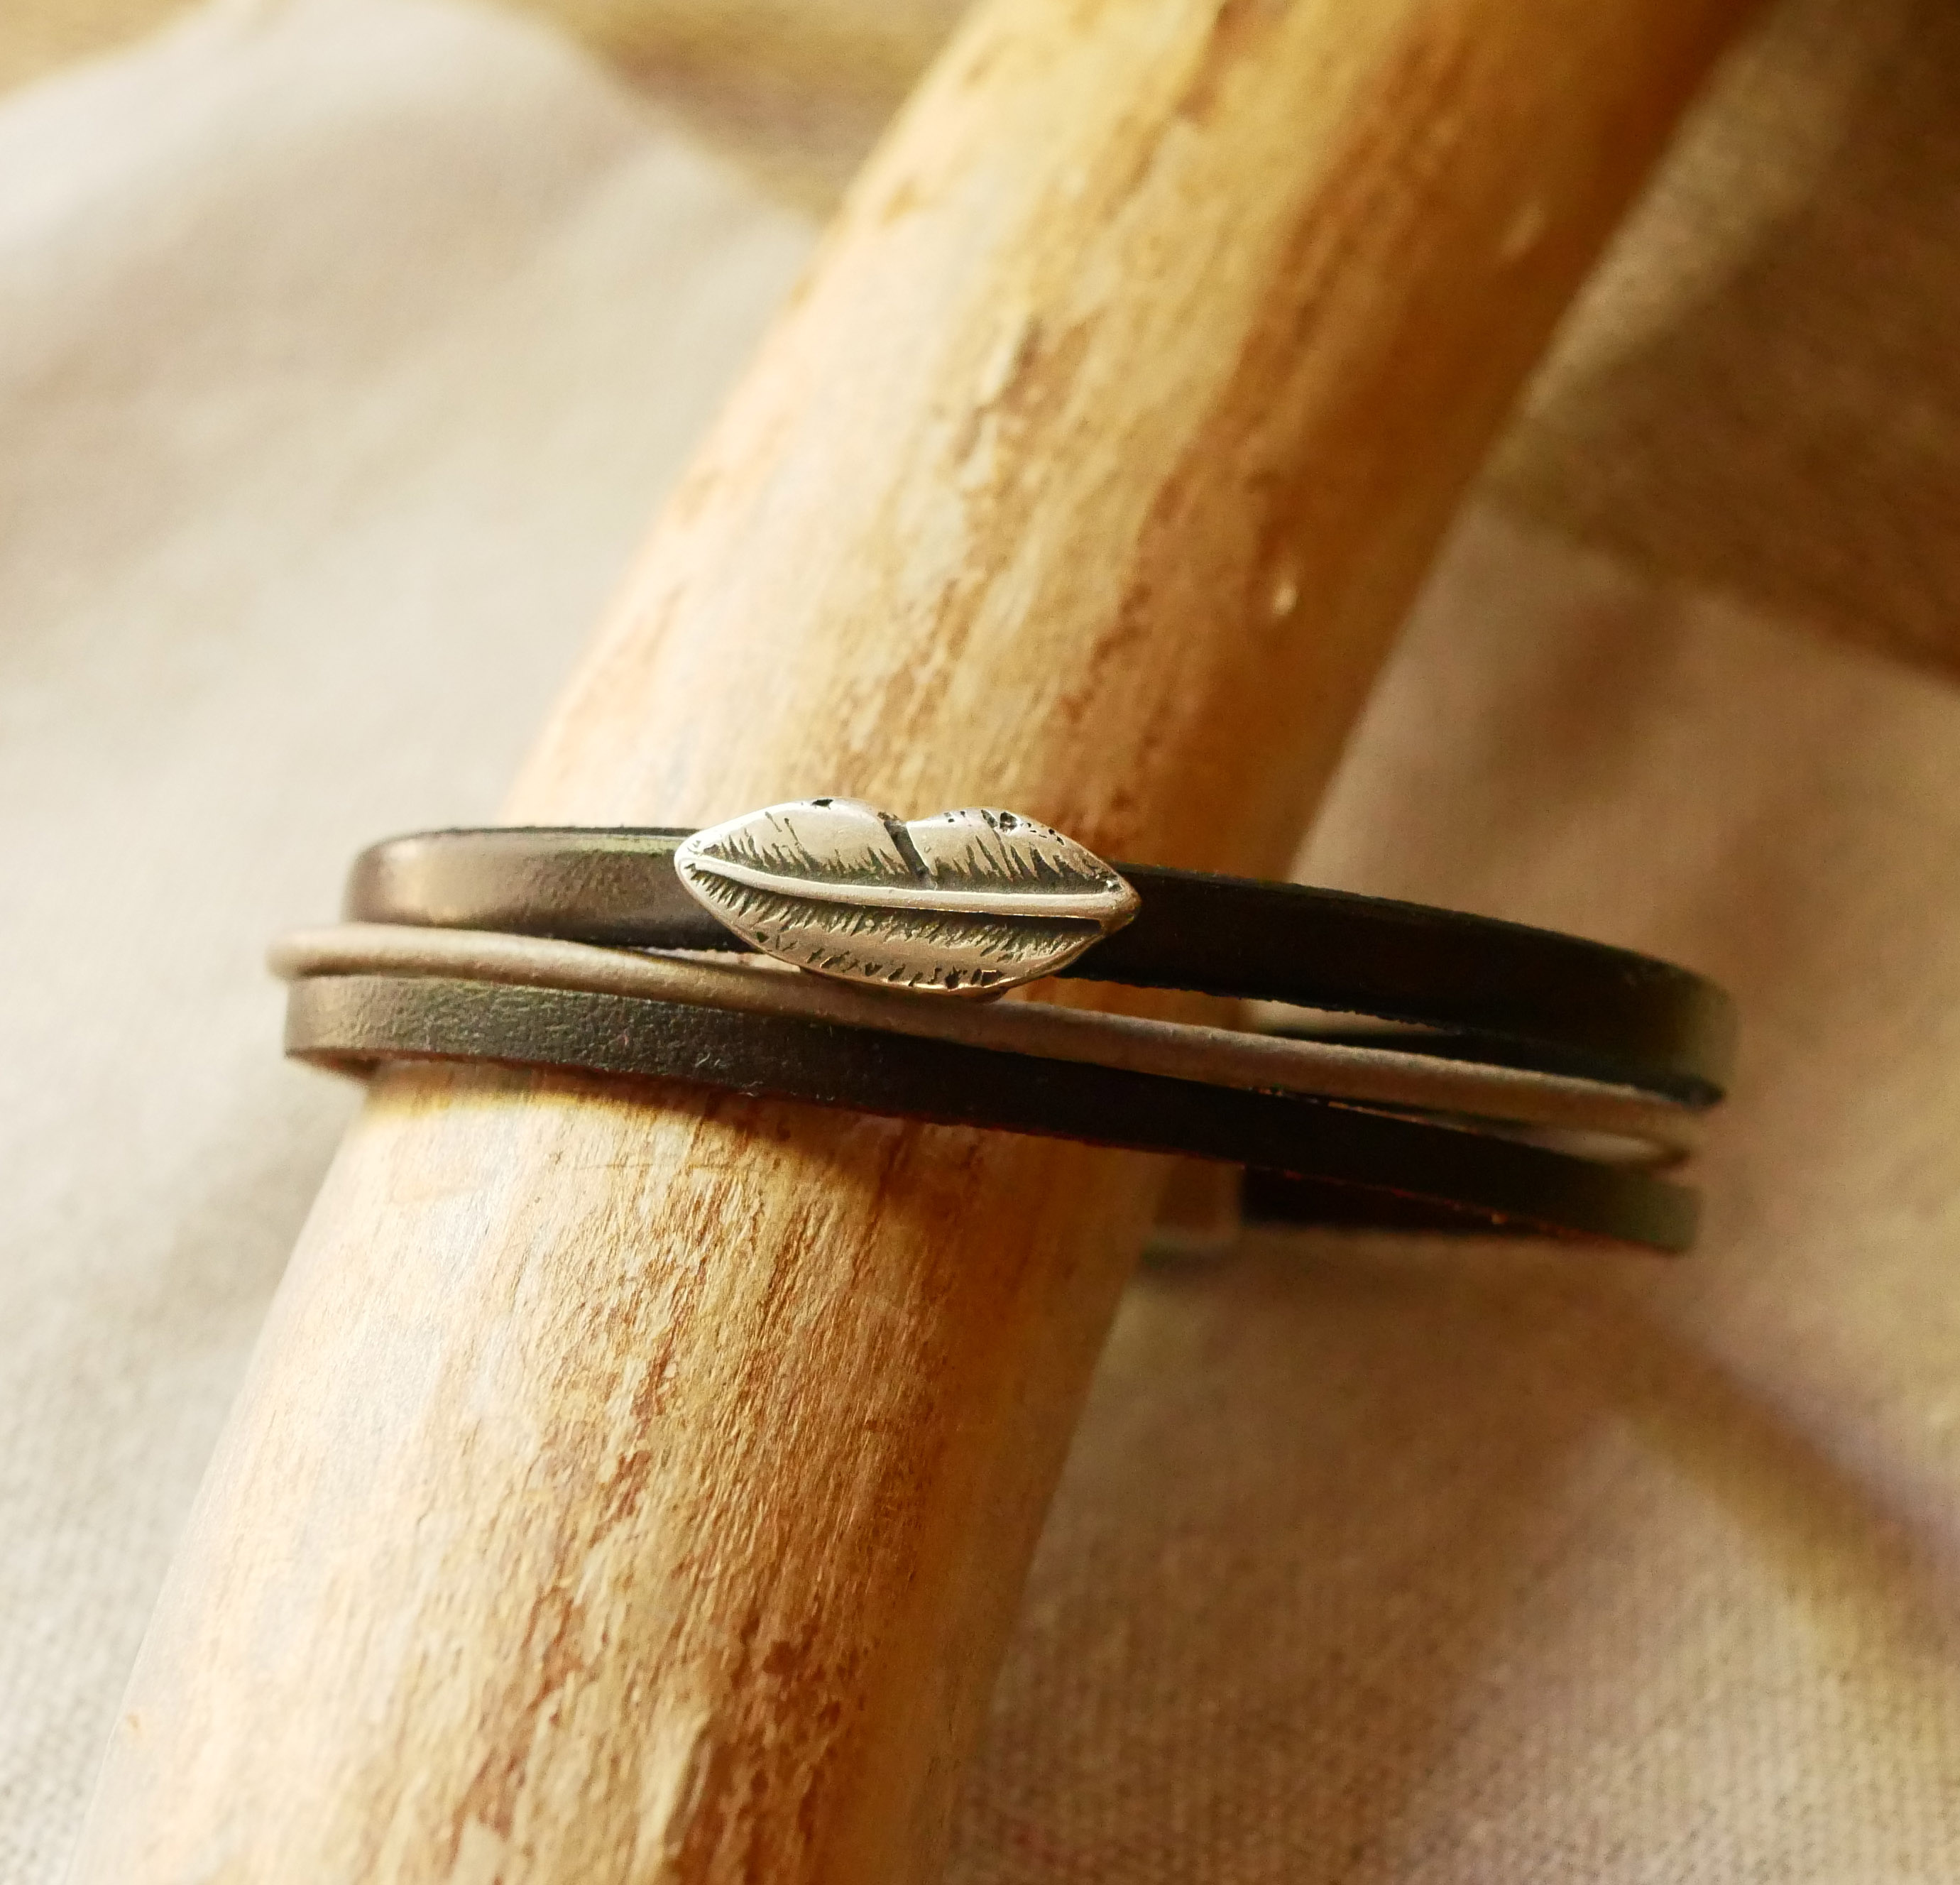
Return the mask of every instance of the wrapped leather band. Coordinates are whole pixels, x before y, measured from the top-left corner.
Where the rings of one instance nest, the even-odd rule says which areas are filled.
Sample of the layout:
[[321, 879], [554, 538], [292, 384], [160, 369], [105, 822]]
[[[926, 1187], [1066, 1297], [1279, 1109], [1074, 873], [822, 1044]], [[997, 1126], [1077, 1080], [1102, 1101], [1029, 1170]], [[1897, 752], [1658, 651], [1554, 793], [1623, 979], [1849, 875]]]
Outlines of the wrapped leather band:
[[1241, 1164], [1254, 1173], [1247, 1196], [1268, 1216], [1322, 1221], [1329, 1200], [1360, 1202], [1350, 1218], [1403, 1223], [1432, 1215], [1497, 1229], [1623, 1241], [1672, 1253], [1691, 1242], [1698, 1208], [1694, 1194], [1663, 1180], [1543, 1148], [1297, 1094], [1255, 1091], [818, 1021], [608, 993], [436, 976], [314, 976], [294, 982], [288, 997], [287, 1050], [298, 1057], [351, 1069], [401, 1058], [492, 1062], [693, 1084], [885, 1115], [1013, 1131]]
[[[1117, 865], [1143, 900], [1137, 918], [1061, 973], [1068, 976], [1359, 1014], [1457, 1031], [1481, 1059], [1638, 1088], [1700, 1106], [1720, 1100], [1732, 1056], [1733, 1011], [1723, 991], [1686, 970], [1627, 950], [1522, 925], [1311, 887], [1252, 880], [1143, 865]], [[684, 829], [504, 828], [418, 833], [377, 843], [355, 861], [345, 910], [356, 921], [507, 931], [637, 948], [728, 951], [747, 947], [688, 895], [672, 867]]]
[[1675, 1163], [1698, 1148], [1702, 1119], [1691, 1108], [1634, 1090], [1538, 1071], [1438, 1058], [1399, 1047], [1298, 1038], [1062, 1008], [1023, 1001], [978, 1004], [857, 988], [760, 962], [735, 963], [667, 957], [509, 934], [352, 923], [289, 934], [272, 946], [269, 966], [283, 978], [349, 974], [425, 975], [628, 995], [808, 1018], [1231, 1087], [1287, 1091], [1579, 1136], [1596, 1150], [1602, 1135], [1616, 1142], [1614, 1150], [1652, 1166]]

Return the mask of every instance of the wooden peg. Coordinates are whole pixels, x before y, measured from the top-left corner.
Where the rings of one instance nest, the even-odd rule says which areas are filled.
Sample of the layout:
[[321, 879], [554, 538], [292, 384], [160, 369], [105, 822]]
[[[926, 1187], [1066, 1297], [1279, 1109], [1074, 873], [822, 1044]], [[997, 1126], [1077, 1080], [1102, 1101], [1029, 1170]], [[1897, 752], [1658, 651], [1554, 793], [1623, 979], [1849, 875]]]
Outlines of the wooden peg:
[[[279, 1294], [144, 1648], [75, 1874], [94, 1885], [189, 1882], [928, 1881], [1074, 1413], [1151, 1201], [1153, 1166], [1106, 1151], [559, 1077], [400, 1069], [381, 1078], [326, 1183]], [[994, 0], [959, 34], [853, 191], [812, 270], [678, 493], [509, 801], [517, 821], [682, 823], [822, 792], [864, 796], [908, 816], [978, 802], [1055, 823], [1102, 855], [1267, 874], [1282, 871], [1443, 527], [1551, 328], [1728, 34], [1745, 0]]]

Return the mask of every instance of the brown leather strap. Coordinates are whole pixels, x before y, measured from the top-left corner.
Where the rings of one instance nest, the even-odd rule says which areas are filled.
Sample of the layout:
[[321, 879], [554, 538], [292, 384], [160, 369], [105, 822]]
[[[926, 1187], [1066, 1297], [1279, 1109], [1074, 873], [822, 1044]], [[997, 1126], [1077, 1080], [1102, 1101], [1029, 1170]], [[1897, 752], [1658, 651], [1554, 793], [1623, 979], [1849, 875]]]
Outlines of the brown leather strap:
[[1405, 1036], [1374, 1043], [1312, 1039], [1088, 1011], [1023, 1001], [972, 1002], [862, 988], [752, 960], [686, 959], [494, 932], [352, 923], [288, 934], [272, 947], [269, 965], [285, 979], [320, 974], [423, 975], [617, 993], [813, 1019], [1231, 1087], [1293, 1092], [1529, 1132], [1558, 1148], [1658, 1167], [1675, 1164], [1699, 1147], [1704, 1119], [1695, 1110], [1631, 1088], [1408, 1050]]
[[613, 994], [425, 976], [331, 976], [294, 982], [288, 1000], [287, 1048], [296, 1056], [348, 1068], [398, 1058], [486, 1061], [695, 1084], [878, 1113], [1073, 1138], [1242, 1165], [1350, 1199], [1381, 1200], [1389, 1221], [1402, 1222], [1411, 1203], [1485, 1227], [1682, 1250], [1692, 1241], [1698, 1206], [1693, 1192], [1662, 1180], [1529, 1145], [1296, 1094], [1259, 1092], [819, 1021]]
[[[1711, 982], [1669, 963], [1618, 948], [1519, 925], [1324, 889], [1124, 864], [1117, 867], [1141, 897], [1139, 914], [1061, 973], [1073, 976], [1297, 1005], [1451, 1030], [1468, 1040], [1478, 1058], [1641, 1088], [1698, 1106], [1716, 1102], [1728, 1075], [1735, 1024], [1729, 998]], [[421, 833], [377, 843], [355, 861], [345, 913], [357, 921], [506, 931], [633, 947], [727, 951], [748, 947], [687, 894], [672, 865], [681, 829], [508, 827]]]

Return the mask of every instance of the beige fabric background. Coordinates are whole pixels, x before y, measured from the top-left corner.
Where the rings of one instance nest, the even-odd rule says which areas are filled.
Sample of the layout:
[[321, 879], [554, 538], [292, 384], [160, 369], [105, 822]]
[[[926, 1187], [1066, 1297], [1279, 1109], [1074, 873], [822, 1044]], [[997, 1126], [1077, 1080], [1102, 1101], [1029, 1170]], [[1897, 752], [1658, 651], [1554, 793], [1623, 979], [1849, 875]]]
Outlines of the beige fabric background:
[[[1960, 196], [1960, 18], [1947, 0], [1781, 0], [1733, 60], [1577, 319], [1488, 480], [1509, 508], [1653, 572], [1744, 595], [1791, 618], [1949, 668], [1960, 661], [1960, 567], [1949, 524], [1960, 504], [1960, 354], [1947, 343], [1947, 310], [1960, 301], [1954, 204]], [[689, 135], [736, 163], [778, 199], [820, 215], [962, 11], [966, 0], [512, 0], [578, 39]], [[0, 14], [0, 87], [124, 40], [192, 0], [12, 0]]]
[[[1798, 0], [1736, 62], [1560, 350], [1437, 576], [1302, 864], [1319, 879], [1564, 925], [1678, 954], [1732, 982], [1749, 1021], [1743, 1080], [1710, 1161], [1711, 1235], [1683, 1266], [1349, 1237], [1258, 1240], [1221, 1264], [1147, 1274], [1126, 1302], [1048, 1529], [959, 1832], [957, 1880], [1930, 1882], [1960, 1873], [1960, 702], [1952, 693], [1960, 390], [1945, 323], [1960, 271], [1960, 33], [1930, 0]], [[803, 258], [821, 199], [952, 8], [691, 5], [574, 16], [635, 86], [544, 28], [458, 0], [277, 0], [196, 14], [163, 38], [0, 99], [0, 1880], [56, 1877], [146, 1606], [348, 1095], [276, 1059], [277, 997], [256, 966], [267, 932], [329, 909], [345, 855], [374, 831], [485, 814], [650, 508]]]

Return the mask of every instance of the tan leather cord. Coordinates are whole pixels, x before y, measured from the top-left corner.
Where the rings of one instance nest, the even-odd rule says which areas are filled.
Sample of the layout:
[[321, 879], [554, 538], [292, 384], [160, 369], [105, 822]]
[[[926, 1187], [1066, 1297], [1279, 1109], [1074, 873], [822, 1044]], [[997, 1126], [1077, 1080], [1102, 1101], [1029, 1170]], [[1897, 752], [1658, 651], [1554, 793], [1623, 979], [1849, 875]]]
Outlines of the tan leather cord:
[[1622, 1087], [1531, 1070], [1437, 1059], [1412, 1052], [1011, 1001], [980, 1005], [900, 993], [867, 992], [767, 964], [682, 959], [502, 933], [355, 923], [291, 932], [272, 945], [269, 963], [282, 978], [351, 973], [437, 976], [625, 995], [812, 1019], [1235, 1087], [1278, 1090], [1634, 1141], [1651, 1164], [1673, 1164], [1699, 1148], [1701, 1121], [1691, 1109]]

